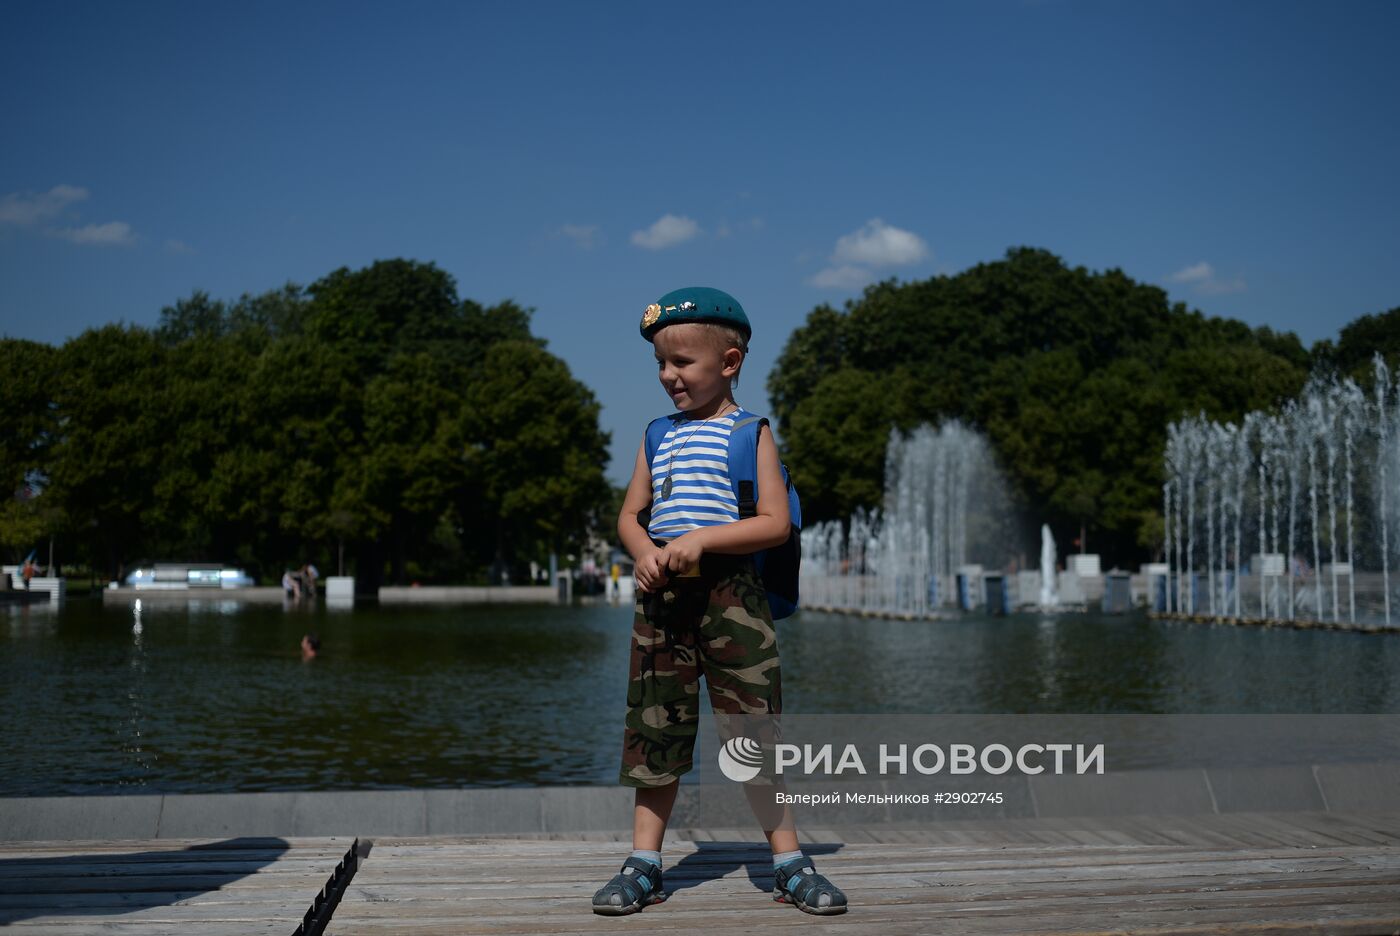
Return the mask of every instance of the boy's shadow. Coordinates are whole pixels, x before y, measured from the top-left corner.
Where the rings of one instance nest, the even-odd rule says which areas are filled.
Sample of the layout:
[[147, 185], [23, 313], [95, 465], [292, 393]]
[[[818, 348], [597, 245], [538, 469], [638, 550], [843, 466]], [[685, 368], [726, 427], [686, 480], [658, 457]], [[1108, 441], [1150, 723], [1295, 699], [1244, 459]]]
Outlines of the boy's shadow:
[[[182, 850], [166, 849], [137, 852], [94, 851], [48, 857], [41, 852], [32, 856], [0, 859], [0, 928], [33, 918], [85, 916], [109, 917], [173, 906], [223, 889], [274, 864], [291, 847], [285, 839], [273, 837], [243, 837], [192, 845]], [[118, 921], [94, 921], [88, 932], [108, 926], [125, 927]], [[60, 921], [51, 925], [66, 932], [79, 924]], [[304, 904], [299, 895], [292, 903]]]
[[[772, 892], [774, 881], [771, 853], [765, 845], [742, 841], [694, 841], [697, 851], [681, 859], [678, 863], [664, 871], [665, 888], [668, 896], [722, 877], [733, 871], [744, 867], [754, 888], [767, 892]], [[804, 855], [811, 857], [835, 853], [844, 846], [840, 843], [804, 843], [800, 846]]]

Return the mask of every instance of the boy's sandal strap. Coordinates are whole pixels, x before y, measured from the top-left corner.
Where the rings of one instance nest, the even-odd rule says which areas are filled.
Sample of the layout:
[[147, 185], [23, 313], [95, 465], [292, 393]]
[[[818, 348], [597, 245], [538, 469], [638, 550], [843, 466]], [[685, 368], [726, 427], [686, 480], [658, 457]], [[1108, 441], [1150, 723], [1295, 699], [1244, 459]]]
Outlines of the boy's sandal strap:
[[[595, 907], [640, 909], [642, 905], [662, 899], [662, 872], [657, 866], [643, 859], [629, 856], [624, 862], [622, 870], [616, 875], [595, 895], [593, 903]], [[620, 899], [615, 902], [610, 898], [616, 894]]]
[[[802, 909], [820, 911], [835, 911], [846, 906], [847, 901], [844, 893], [816, 870], [810, 859], [805, 856], [780, 866], [775, 872], [776, 882], [779, 890], [788, 895]], [[829, 897], [824, 905], [820, 899], [824, 894]]]

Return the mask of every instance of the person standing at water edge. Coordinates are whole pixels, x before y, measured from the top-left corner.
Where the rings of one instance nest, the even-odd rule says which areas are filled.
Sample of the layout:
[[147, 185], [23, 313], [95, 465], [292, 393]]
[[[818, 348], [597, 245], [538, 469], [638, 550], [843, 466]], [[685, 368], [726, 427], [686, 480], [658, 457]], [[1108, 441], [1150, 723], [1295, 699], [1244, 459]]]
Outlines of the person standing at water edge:
[[317, 593], [316, 588], [316, 583], [320, 573], [314, 564], [308, 563], [298, 570], [297, 574], [304, 592], [311, 597], [315, 597]]
[[[650, 461], [643, 440], [618, 520], [619, 539], [634, 559], [637, 585], [620, 782], [635, 788], [633, 848], [619, 872], [593, 896], [593, 911], [609, 915], [627, 914], [666, 899], [660, 850], [682, 774], [691, 769], [698, 714], [699, 679], [703, 673], [714, 712], [738, 715], [775, 715], [781, 712], [780, 671], [777, 642], [766, 594], [753, 562], [753, 553], [784, 543], [792, 533], [784, 479], [775, 444], [764, 420], [758, 422], [756, 514], [742, 519], [728, 469], [729, 441], [736, 424], [754, 417], [732, 398], [752, 332], [747, 316], [735, 297], [714, 288], [693, 287], [670, 292], [644, 311], [640, 332], [654, 347], [659, 379], [678, 411], [653, 421], [649, 429], [669, 427]], [[846, 911], [847, 899], [802, 853], [786, 807], [781, 821], [767, 835], [774, 855], [775, 899], [822, 916]], [[744, 785], [757, 814], [772, 788]]]

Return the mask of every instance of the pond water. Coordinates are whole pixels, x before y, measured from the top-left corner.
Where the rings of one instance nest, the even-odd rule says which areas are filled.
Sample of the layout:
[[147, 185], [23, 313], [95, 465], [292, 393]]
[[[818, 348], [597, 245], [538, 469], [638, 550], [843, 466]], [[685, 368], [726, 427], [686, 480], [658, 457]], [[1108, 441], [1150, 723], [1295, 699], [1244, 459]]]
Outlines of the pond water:
[[[631, 606], [357, 608], [353, 611], [223, 603], [130, 606], [79, 598], [60, 607], [0, 607], [0, 694], [7, 717], [0, 763], [0, 796], [615, 783], [620, 750]], [[1241, 628], [1087, 614], [901, 622], [807, 612], [779, 623], [785, 710], [792, 713], [1400, 713], [1400, 636]], [[304, 664], [297, 646], [309, 630], [323, 637], [323, 656]]]

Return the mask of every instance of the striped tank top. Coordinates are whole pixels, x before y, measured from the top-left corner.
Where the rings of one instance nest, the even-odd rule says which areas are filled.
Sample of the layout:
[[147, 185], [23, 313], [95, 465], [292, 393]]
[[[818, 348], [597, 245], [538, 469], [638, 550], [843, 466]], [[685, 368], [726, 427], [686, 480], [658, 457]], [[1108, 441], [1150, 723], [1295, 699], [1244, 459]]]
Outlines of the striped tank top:
[[[729, 435], [735, 422], [752, 414], [741, 408], [709, 421], [684, 420], [669, 428], [651, 462], [652, 494], [652, 512], [648, 532], [655, 539], [669, 541], [699, 527], [739, 521], [738, 502], [733, 492], [728, 470]], [[672, 480], [671, 495], [662, 499], [662, 488], [669, 473]]]

